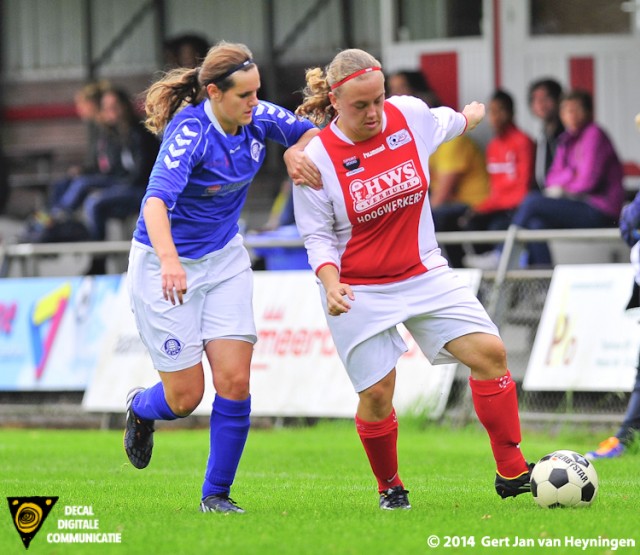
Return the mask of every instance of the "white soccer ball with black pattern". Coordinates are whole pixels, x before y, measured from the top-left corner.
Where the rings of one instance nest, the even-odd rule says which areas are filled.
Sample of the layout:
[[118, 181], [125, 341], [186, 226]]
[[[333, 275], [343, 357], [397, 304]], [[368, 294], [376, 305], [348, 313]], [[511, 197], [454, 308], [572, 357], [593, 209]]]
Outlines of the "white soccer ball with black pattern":
[[531, 490], [534, 499], [538, 505], [545, 508], [568, 507], [583, 507], [591, 505], [597, 496], [598, 488], [598, 478], [594, 465], [581, 454], [568, 450], [558, 450], [541, 458], [534, 468], [531, 475]]

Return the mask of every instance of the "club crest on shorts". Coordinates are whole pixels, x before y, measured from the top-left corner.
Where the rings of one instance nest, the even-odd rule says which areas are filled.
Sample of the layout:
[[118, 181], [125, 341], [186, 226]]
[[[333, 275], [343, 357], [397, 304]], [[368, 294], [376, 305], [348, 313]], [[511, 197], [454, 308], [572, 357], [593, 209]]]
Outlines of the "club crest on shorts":
[[180, 340], [173, 336], [169, 335], [162, 345], [162, 349], [166, 355], [174, 359], [177, 359], [183, 349], [183, 345]]

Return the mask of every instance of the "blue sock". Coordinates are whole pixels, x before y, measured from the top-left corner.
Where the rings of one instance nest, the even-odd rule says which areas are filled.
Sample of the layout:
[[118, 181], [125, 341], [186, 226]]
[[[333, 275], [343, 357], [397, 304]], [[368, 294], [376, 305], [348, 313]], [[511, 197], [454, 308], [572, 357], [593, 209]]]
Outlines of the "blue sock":
[[153, 386], [144, 390], [135, 396], [132, 405], [133, 412], [139, 418], [147, 420], [173, 420], [179, 418], [170, 408], [166, 400], [162, 382], [159, 382]]
[[210, 452], [202, 492], [202, 499], [212, 495], [228, 495], [236, 473], [248, 434], [250, 426], [251, 397], [241, 401], [229, 400], [216, 395], [214, 400], [210, 423]]
[[630, 443], [634, 438], [635, 432], [640, 431], [640, 390], [634, 390], [630, 396], [624, 420], [616, 436], [619, 439], [624, 443]]

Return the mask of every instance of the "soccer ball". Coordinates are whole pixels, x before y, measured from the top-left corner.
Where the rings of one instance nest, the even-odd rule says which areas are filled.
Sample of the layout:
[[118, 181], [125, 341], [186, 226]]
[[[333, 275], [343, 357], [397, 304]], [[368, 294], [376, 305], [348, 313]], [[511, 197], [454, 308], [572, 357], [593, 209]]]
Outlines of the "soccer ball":
[[580, 454], [569, 450], [558, 450], [541, 458], [532, 471], [531, 480], [531, 490], [534, 499], [538, 505], [545, 508], [568, 507], [580, 507], [589, 506], [595, 500], [598, 490], [598, 477], [593, 464]]

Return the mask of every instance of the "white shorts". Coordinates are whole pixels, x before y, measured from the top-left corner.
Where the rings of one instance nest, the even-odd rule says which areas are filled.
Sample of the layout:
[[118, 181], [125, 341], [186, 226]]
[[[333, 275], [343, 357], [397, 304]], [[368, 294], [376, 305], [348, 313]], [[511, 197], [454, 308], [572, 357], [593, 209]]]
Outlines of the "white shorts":
[[151, 356], [155, 368], [160, 371], [176, 371], [188, 368], [202, 361], [202, 356], [206, 343], [214, 338], [231, 337], [255, 343], [257, 339], [252, 307], [253, 281], [249, 255], [244, 247], [241, 236], [237, 235], [222, 249], [197, 260], [179, 258], [187, 276], [187, 289], [183, 304], [172, 305], [170, 301], [163, 298], [159, 259], [153, 250], [134, 241], [130, 253], [127, 280], [131, 306], [140, 335]]
[[[352, 287], [355, 297], [349, 312], [336, 317], [327, 315], [328, 324], [338, 352], [356, 391], [360, 392], [381, 380], [395, 367], [400, 356], [408, 350], [396, 327], [399, 323], [403, 323], [431, 364], [444, 364], [458, 361], [443, 347], [449, 341], [474, 332], [481, 332], [499, 336], [499, 331], [469, 287], [446, 265], [400, 282], [377, 285], [356, 285]], [[322, 303], [327, 314], [326, 292], [320, 285]]]

